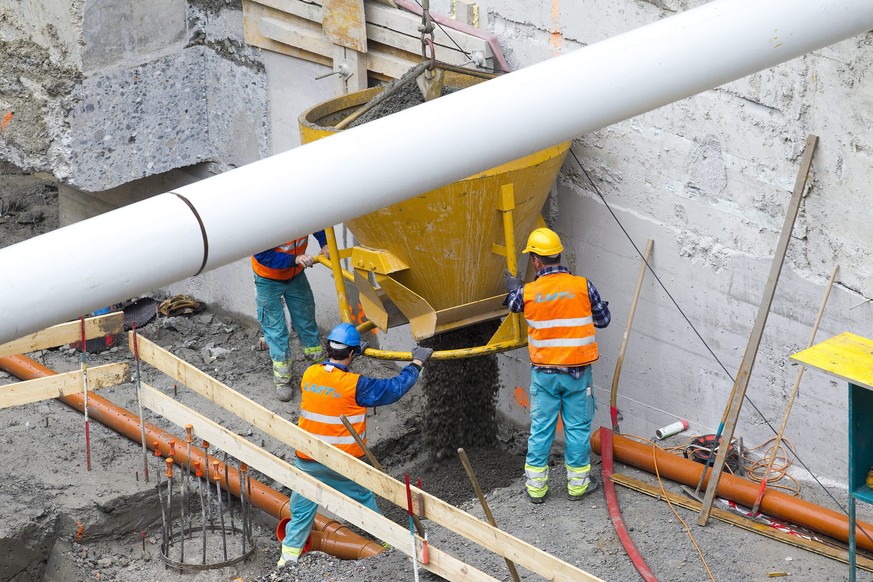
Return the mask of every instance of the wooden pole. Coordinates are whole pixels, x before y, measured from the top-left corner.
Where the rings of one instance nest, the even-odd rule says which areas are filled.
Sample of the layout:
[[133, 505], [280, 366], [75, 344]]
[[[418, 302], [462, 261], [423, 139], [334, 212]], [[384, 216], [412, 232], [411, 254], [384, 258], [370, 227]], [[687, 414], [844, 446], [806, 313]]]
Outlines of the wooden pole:
[[758, 313], [740, 368], [735, 381], [728, 407], [723, 435], [719, 442], [726, 445], [718, 447], [718, 452], [707, 487], [697, 522], [701, 526], [706, 525], [714, 500], [720, 478], [726, 461], [729, 448], [740, 413], [750, 377], [784, 260], [792, 231], [801, 202], [818, 137], [810, 134], [807, 139], [800, 169], [798, 173], [793, 194], [788, 209]]
[[[340, 419], [351, 435], [364, 452], [373, 467], [384, 473], [387, 473], [371, 451], [351, 424], [345, 415], [340, 415]], [[416, 529], [420, 537], [424, 537], [425, 533], [425, 529], [419, 518], [413, 514], [412, 518]]]
[[[497, 525], [486, 499], [482, 491], [472, 467], [463, 448], [459, 448], [457, 451], [470, 480], [482, 506], [487, 519], [490, 525], [497, 527]], [[504, 557], [507, 567], [514, 582], [520, 582], [519, 575], [514, 562]]]
[[619, 425], [617, 403], [617, 397], [618, 383], [624, 356], [628, 342], [634, 316], [645, 274], [648, 267], [648, 261], [653, 248], [653, 240], [649, 238], [643, 256], [643, 263], [640, 270], [625, 329], [621, 345], [616, 362], [611, 391], [610, 402], [610, 410], [613, 432], [620, 434]]
[[[770, 472], [774, 463], [778, 449], [781, 444], [785, 430], [794, 401], [798, 393], [800, 384], [805, 371], [805, 367], [801, 366], [797, 374], [794, 385], [787, 404], [777, 436], [772, 448], [757, 497], [752, 509], [753, 515], [757, 515], [765, 490]], [[829, 297], [830, 292], [834, 283], [839, 266], [835, 264], [826, 288], [807, 346], [807, 348], [812, 347]]]

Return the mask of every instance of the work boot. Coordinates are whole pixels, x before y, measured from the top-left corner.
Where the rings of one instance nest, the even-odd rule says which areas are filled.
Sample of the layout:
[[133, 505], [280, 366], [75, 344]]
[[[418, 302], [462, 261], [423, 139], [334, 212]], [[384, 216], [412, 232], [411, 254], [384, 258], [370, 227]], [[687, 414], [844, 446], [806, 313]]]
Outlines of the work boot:
[[287, 565], [298, 563], [299, 558], [302, 553], [302, 548], [291, 548], [282, 544], [280, 558], [277, 563], [277, 568], [281, 569]]
[[303, 350], [305, 358], [309, 361], [313, 363], [320, 363], [324, 361], [325, 357], [325, 353], [323, 348], [319, 345], [320, 346], [309, 347], [305, 347]]
[[531, 494], [531, 492], [526, 490], [527, 497], [531, 503], [536, 504], [543, 504], [546, 497], [546, 493], [541, 496], [535, 496]]
[[277, 399], [283, 402], [288, 402], [292, 400], [294, 395], [294, 391], [290, 384], [277, 385], [277, 383], [276, 388], [277, 395]]
[[277, 393], [277, 396], [280, 401], [287, 402], [293, 398], [294, 392], [291, 386], [291, 361], [277, 361], [273, 360], [273, 378]]
[[584, 492], [579, 495], [573, 495], [568, 492], [568, 498], [572, 501], [576, 501], [580, 500], [585, 497], [592, 492], [597, 490], [599, 487], [599, 483], [591, 476], [588, 486]]

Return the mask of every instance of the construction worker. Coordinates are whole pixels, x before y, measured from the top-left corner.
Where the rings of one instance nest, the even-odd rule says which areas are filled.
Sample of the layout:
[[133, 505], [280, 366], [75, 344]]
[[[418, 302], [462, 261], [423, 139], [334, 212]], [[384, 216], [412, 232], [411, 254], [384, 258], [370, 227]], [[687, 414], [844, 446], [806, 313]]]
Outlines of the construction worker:
[[[290, 315], [292, 325], [303, 347], [304, 356], [310, 361], [317, 362], [325, 358], [319, 338], [315, 314], [315, 303], [313, 293], [303, 270], [313, 265], [313, 257], [307, 254], [308, 235], [253, 255], [251, 259], [255, 280], [257, 315], [273, 365], [273, 377], [278, 399], [284, 402], [290, 401], [294, 394], [291, 384], [291, 358], [283, 299]], [[321, 246], [321, 254], [329, 256], [325, 232], [321, 230], [313, 235]]]
[[602, 300], [593, 284], [587, 278], [572, 275], [561, 263], [562, 244], [557, 234], [548, 228], [538, 228], [531, 233], [524, 251], [537, 272], [534, 281], [526, 284], [517, 276], [506, 275], [507, 304], [511, 312], [523, 312], [528, 326], [528, 343], [531, 360], [530, 412], [531, 428], [525, 465], [526, 489], [531, 503], [542, 503], [548, 491], [548, 458], [560, 413], [563, 421], [566, 442], [564, 455], [569, 500], [578, 500], [596, 489], [599, 484], [590, 476], [590, 432], [595, 409], [591, 365], [599, 357], [594, 328], [605, 328], [610, 322], [608, 303]]
[[[387, 379], [369, 378], [349, 371], [349, 366], [353, 359], [364, 351], [366, 344], [362, 344], [357, 328], [348, 323], [341, 323], [328, 334], [326, 347], [329, 361], [319, 365], [312, 365], [305, 372], [301, 382], [302, 394], [298, 426], [354, 456], [363, 459], [365, 453], [341, 421], [340, 416], [344, 415], [366, 444], [366, 408], [391, 404], [397, 401], [415, 385], [424, 364], [433, 352], [430, 348], [416, 346], [412, 351], [412, 362], [403, 368], [398, 375]], [[281, 546], [281, 556], [277, 564], [279, 568], [290, 562], [297, 562], [309, 535], [317, 508], [316, 503], [294, 491], [290, 501], [291, 521], [286, 525], [285, 536]], [[295, 467], [380, 514], [372, 492], [305, 455], [297, 450]]]

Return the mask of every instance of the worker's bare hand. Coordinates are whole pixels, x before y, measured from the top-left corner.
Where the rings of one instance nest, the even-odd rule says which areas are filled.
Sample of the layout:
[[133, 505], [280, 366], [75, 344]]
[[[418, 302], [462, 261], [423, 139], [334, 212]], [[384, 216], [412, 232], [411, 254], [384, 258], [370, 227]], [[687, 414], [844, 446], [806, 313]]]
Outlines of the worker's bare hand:
[[301, 254], [296, 257], [296, 264], [301, 265], [308, 268], [313, 266], [313, 258], [306, 254]]
[[330, 253], [328, 245], [324, 245], [321, 249], [321, 254], [325, 256], [328, 259], [330, 259]]

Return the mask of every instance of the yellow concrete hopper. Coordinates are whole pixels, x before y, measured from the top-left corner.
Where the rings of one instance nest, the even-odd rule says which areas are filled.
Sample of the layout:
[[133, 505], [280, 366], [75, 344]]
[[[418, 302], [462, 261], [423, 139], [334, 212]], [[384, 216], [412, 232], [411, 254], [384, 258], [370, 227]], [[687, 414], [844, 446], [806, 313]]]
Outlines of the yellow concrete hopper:
[[[382, 330], [408, 321], [416, 341], [450, 330], [506, 315], [503, 270], [517, 271], [516, 261], [531, 230], [541, 223], [540, 212], [571, 143], [565, 142], [345, 223], [360, 245], [340, 252], [340, 258], [349, 258], [352, 272], [345, 271], [343, 276], [357, 286], [366, 317]], [[302, 141], [307, 143], [341, 130], [336, 128], [384, 89], [374, 88], [339, 97], [314, 106], [299, 116]], [[482, 77], [444, 70], [443, 85], [449, 88], [460, 89], [482, 81]], [[520, 337], [521, 322], [516, 322], [514, 331], [498, 331], [491, 343], [514, 336], [515, 344], [501, 349], [523, 346], [526, 338]], [[403, 317], [393, 316], [395, 307]]]

